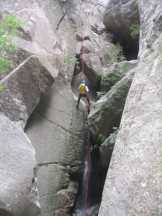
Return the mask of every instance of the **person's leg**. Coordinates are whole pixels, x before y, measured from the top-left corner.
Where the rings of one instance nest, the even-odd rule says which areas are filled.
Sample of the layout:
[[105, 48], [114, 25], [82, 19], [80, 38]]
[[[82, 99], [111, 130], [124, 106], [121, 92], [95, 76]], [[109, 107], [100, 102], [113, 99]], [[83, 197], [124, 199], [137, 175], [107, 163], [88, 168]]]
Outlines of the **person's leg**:
[[77, 106], [75, 107], [79, 108], [80, 98], [81, 100], [81, 95], [80, 93], [78, 97]]
[[86, 97], [88, 105], [88, 114], [90, 111], [90, 100], [88, 95], [86, 93]]
[[86, 93], [86, 97], [89, 108], [90, 106], [90, 100], [88, 95]]

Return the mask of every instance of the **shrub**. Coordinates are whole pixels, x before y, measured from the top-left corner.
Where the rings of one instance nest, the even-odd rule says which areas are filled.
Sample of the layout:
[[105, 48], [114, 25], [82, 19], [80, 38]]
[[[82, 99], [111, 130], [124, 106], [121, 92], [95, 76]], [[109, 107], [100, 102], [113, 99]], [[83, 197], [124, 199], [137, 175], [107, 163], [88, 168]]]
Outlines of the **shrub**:
[[4, 91], [5, 90], [5, 86], [2, 84], [0, 84], [0, 93]]
[[105, 141], [106, 137], [104, 135], [100, 134], [99, 133], [96, 139], [95, 145], [99, 146]]
[[0, 57], [0, 75], [4, 74], [5, 72], [6, 74], [6, 70], [7, 72], [10, 68], [11, 70], [12, 64], [13, 63], [9, 60], [2, 57]]
[[110, 63], [118, 62], [126, 60], [126, 58], [123, 53], [123, 49], [121, 45], [119, 43], [112, 45], [111, 50], [110, 49], [108, 55], [111, 60], [110, 59]]
[[64, 56], [64, 64], [69, 65], [73, 65], [77, 62], [77, 58], [73, 56], [66, 54]]
[[132, 24], [130, 27], [130, 34], [133, 39], [135, 39], [139, 37], [139, 28], [140, 28], [139, 24]]
[[12, 67], [13, 65], [12, 59], [11, 61], [8, 56], [16, 51], [16, 46], [13, 41], [14, 35], [15, 37], [18, 33], [18, 29], [23, 26], [22, 25], [21, 21], [16, 18], [16, 16], [10, 15], [6, 15], [0, 22], [0, 73], [1, 75], [8, 72]]
[[11, 34], [12, 35], [16, 35], [18, 33], [18, 29], [22, 27], [22, 23], [19, 19], [18, 20], [16, 16], [12, 15], [7, 15], [7, 17], [6, 15], [0, 25], [0, 27], [5, 33], [7, 32]]
[[96, 79], [96, 83], [94, 87], [94, 91], [96, 92], [100, 91], [101, 77], [101, 75], [97, 75]]

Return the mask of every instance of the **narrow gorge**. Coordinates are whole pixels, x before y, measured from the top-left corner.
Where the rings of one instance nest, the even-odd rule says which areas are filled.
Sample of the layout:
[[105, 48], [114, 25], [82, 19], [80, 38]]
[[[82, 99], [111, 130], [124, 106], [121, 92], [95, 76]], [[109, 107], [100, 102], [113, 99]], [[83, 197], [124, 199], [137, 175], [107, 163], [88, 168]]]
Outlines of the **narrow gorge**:
[[[162, 216], [162, 171], [161, 167], [162, 131], [162, 72], [162, 0], [156, 0], [16, 0], [0, 0], [0, 123], [0, 144], [1, 148], [0, 159], [0, 216], [144, 216]], [[87, 102], [83, 97], [80, 102], [79, 108], [76, 107], [79, 93], [79, 84], [84, 79], [89, 89], [90, 109], [89, 113]]]

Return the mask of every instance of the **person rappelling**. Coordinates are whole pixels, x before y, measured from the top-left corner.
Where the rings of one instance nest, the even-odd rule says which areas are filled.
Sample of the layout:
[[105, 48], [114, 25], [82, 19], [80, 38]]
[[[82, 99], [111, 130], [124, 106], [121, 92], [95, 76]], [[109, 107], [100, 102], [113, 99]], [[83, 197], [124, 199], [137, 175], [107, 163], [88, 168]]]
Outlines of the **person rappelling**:
[[86, 86], [86, 82], [84, 79], [80, 82], [79, 89], [79, 94], [77, 104], [76, 106], [78, 110], [79, 106], [79, 105], [81, 98], [86, 98], [87, 102], [87, 104], [88, 114], [90, 111], [90, 101], [88, 93], [89, 93], [89, 89], [87, 85]]

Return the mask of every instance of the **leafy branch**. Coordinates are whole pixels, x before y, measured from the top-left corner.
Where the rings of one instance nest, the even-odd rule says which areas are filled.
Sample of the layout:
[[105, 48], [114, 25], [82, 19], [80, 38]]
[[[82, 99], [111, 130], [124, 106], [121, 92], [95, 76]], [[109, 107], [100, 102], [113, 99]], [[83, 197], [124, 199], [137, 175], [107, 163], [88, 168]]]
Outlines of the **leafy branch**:
[[12, 15], [6, 15], [5, 18], [4, 16], [0, 22], [0, 75], [7, 73], [12, 67], [13, 66], [13, 62], [10, 58], [9, 60], [9, 55], [14, 53], [16, 50], [16, 46], [14, 42], [14, 38], [18, 33], [19, 28], [23, 27], [22, 26], [22, 22], [19, 20], [18, 20], [16, 16]]

